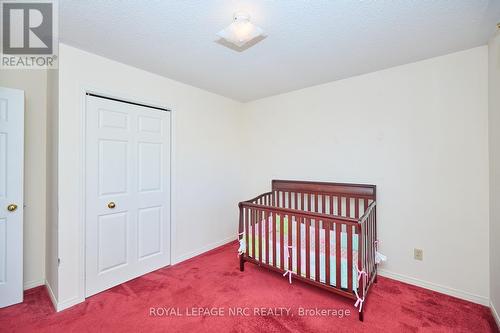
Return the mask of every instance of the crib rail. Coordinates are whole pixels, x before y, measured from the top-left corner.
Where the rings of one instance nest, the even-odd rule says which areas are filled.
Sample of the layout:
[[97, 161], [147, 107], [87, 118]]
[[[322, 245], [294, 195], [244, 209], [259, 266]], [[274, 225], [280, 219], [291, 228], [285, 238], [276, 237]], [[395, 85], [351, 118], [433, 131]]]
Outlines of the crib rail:
[[240, 213], [240, 238], [245, 236], [246, 251], [240, 258], [240, 269], [243, 270], [244, 261], [249, 261], [273, 270], [292, 273], [295, 278], [353, 299], [364, 298], [376, 274], [375, 254], [376, 234], [376, 213], [375, 186], [367, 185], [282, 181], [272, 182], [273, 190], [262, 194], [252, 199], [239, 203]]

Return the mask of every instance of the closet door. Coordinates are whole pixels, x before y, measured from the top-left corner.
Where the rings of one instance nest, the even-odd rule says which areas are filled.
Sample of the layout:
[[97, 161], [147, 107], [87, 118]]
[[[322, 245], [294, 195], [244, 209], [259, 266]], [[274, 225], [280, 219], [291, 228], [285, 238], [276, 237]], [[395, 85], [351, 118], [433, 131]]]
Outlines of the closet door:
[[166, 111], [88, 95], [86, 113], [86, 284], [86, 296], [89, 296], [154, 270], [170, 264], [170, 112]]
[[23, 182], [24, 132], [24, 91], [0, 87], [0, 307], [22, 302], [23, 298]]

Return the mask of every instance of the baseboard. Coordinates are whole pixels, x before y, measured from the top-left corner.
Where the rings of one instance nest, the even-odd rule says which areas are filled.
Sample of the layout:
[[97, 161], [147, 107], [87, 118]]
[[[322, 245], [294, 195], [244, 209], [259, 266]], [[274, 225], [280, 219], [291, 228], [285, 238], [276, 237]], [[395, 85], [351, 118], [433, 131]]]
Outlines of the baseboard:
[[437, 284], [400, 274], [392, 272], [382, 269], [378, 269], [378, 274], [396, 280], [428, 289], [448, 295], [465, 300], [469, 301], [486, 306], [490, 306], [489, 298], [482, 296], [459, 290], [449, 287]]
[[497, 326], [499, 329], [500, 331], [500, 317], [494, 306], [495, 305], [491, 302], [490, 301], [490, 306], [492, 314], [496, 322]]
[[[235, 240], [236, 238], [234, 235], [225, 239], [215, 242], [184, 255], [177, 257], [175, 261], [171, 264], [176, 264], [206, 252]], [[58, 312], [62, 311], [75, 305], [85, 301], [85, 298], [81, 298], [79, 297], [63, 301], [58, 302], [54, 296], [51, 289], [50, 285], [45, 281], [48, 291], [49, 289], [49, 294], [56, 310]]]
[[[202, 254], [215, 248], [233, 241], [238, 237], [235, 236], [231, 236], [216, 242], [207, 245], [189, 253], [180, 256], [176, 258], [172, 264], [176, 264], [194, 257], [198, 255]], [[235, 254], [237, 253], [237, 249], [235, 247]]]
[[59, 312], [78, 304], [83, 302], [85, 301], [84, 297], [83, 299], [78, 297], [76, 298], [75, 298], [60, 302], [57, 303], [57, 306], [56, 311]]
[[45, 284], [45, 280], [43, 279], [39, 280], [37, 280], [26, 282], [25, 282], [23, 286], [24, 290], [30, 289], [36, 287], [41, 286]]
[[48, 292], [50, 298], [52, 302], [54, 308], [57, 312], [57, 299], [54, 294], [52, 290], [52, 288], [47, 280], [45, 280], [45, 286]]

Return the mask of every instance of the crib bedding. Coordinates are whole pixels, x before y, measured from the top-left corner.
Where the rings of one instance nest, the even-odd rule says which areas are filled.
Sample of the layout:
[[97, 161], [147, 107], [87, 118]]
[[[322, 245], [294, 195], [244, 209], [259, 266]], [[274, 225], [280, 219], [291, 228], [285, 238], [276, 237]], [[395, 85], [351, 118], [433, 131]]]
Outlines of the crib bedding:
[[[297, 248], [296, 221], [292, 218], [292, 243], [288, 245], [288, 220], [286, 216], [283, 220], [283, 231], [280, 230], [280, 217], [279, 214], [276, 218], [275, 228], [273, 228], [273, 224], [269, 218], [269, 264], [275, 266], [280, 266], [280, 250], [281, 246], [280, 241], [281, 232], [283, 232], [284, 248], [284, 269], [294, 271], [297, 275]], [[262, 249], [262, 261], [266, 263], [265, 234], [265, 219], [260, 222], [255, 224], [254, 237], [251, 228], [248, 232], [249, 246], [249, 254], [256, 259], [260, 259], [259, 247], [259, 243], [261, 239], [263, 240]], [[347, 288], [348, 282], [347, 265], [348, 267], [347, 232], [342, 229], [340, 238], [341, 274], [340, 288]], [[326, 255], [326, 231], [320, 228], [319, 237], [319, 276], [320, 282], [326, 283], [326, 267], [325, 263]], [[337, 254], [336, 247], [335, 230], [330, 230], [330, 284], [337, 287], [335, 262]], [[314, 280], [316, 271], [315, 266], [316, 262], [315, 239], [315, 227], [310, 225], [310, 246], [309, 250], [310, 254], [310, 279]], [[302, 222], [300, 231], [301, 239], [300, 243], [301, 245], [301, 276], [306, 277], [306, 265], [305, 261], [306, 255], [306, 228]], [[353, 233], [352, 238], [352, 257], [353, 263], [357, 263], [358, 257], [358, 235]], [[276, 235], [276, 265], [273, 260], [272, 235], [275, 229]], [[289, 262], [288, 257], [289, 251], [288, 246], [291, 245], [292, 263], [292, 269], [289, 268]], [[353, 277], [352, 282], [353, 284], [352, 289], [357, 288], [357, 279]], [[352, 276], [356, 278], [357, 272], [354, 264]], [[258, 236], [258, 229], [261, 228], [261, 237]], [[253, 253], [253, 245], [255, 237], [255, 253]]]

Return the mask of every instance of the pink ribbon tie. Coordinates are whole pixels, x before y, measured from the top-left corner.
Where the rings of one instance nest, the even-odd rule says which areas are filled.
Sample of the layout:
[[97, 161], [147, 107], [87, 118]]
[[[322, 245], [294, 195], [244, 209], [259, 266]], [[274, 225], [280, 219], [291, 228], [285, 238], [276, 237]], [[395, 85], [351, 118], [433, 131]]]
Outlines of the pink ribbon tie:
[[357, 299], [354, 305], [357, 308], [359, 304], [359, 312], [361, 312], [363, 303], [365, 299], [365, 297], [361, 298], [359, 296], [357, 292], [357, 291], [356, 287], [354, 290], [355, 296], [356, 294]]
[[[289, 281], [289, 283], [292, 284], [292, 274], [297, 274], [288, 268], [283, 275], [285, 278], [288, 273]], [[290, 254], [290, 253], [293, 247], [292, 246], [288, 246], [287, 259], [292, 256]]]
[[356, 264], [355, 263], [355, 267], [358, 275], [357, 279], [358, 281], [359, 283], [359, 281], [363, 275], [367, 278], [368, 277], [367, 273], [363, 270], [360, 271]]
[[[359, 304], [359, 312], [361, 312], [363, 303], [365, 299], [364, 295], [363, 298], [360, 298], [357, 291], [357, 288], [354, 289], [355, 296], [356, 294], [357, 299], [354, 305], [357, 308]], [[358, 288], [359, 286], [359, 282], [362, 276], [364, 275], [366, 279], [368, 277], [367, 273], [363, 270], [360, 271], [356, 264], [355, 263], [355, 267], [358, 275], [357, 279], [358, 281]]]
[[238, 234], [239, 244], [238, 252], [237, 257], [238, 257], [243, 254], [246, 250], [246, 245], [243, 237], [240, 240], [239, 237], [242, 236], [246, 235], [245, 234], [245, 232], [242, 232]]

